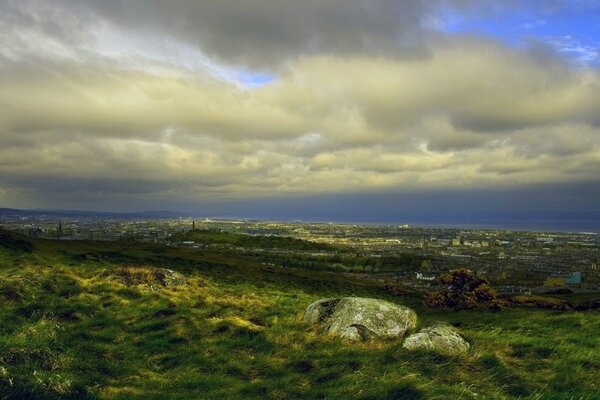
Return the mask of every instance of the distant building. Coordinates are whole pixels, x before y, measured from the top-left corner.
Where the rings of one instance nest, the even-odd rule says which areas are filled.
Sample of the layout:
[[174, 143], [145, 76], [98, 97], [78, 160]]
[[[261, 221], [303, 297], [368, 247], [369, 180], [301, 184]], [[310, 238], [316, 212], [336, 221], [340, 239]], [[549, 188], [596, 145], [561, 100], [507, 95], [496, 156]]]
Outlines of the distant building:
[[581, 285], [582, 281], [582, 277], [581, 272], [575, 272], [561, 276], [552, 276], [547, 278], [544, 282], [544, 286], [554, 287], [559, 286], [568, 286], [566, 285], [572, 286]]
[[582, 279], [581, 272], [574, 272], [565, 277], [565, 283], [568, 285], [580, 285]]
[[435, 276], [427, 276], [419, 272], [417, 272], [416, 275], [416, 279], [420, 280], [431, 281], [435, 280], [436, 279]]
[[540, 237], [536, 239], [538, 240], [536, 241], [546, 243], [552, 243], [554, 242], [554, 238], [548, 237]]

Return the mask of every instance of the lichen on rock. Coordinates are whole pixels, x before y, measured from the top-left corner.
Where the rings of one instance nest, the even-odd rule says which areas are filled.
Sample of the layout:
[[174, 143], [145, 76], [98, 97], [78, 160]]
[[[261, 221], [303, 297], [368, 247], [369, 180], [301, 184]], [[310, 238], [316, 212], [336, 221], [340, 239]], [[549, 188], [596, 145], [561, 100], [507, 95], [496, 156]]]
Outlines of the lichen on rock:
[[392, 338], [403, 337], [407, 331], [416, 329], [417, 315], [412, 309], [383, 300], [366, 298], [350, 297], [333, 299], [323, 299], [313, 303], [307, 307], [304, 318], [306, 322], [317, 326], [320, 331], [330, 333], [345, 339], [365, 341], [374, 338]]
[[452, 355], [465, 354], [469, 351], [470, 345], [465, 339], [460, 336], [456, 329], [446, 324], [441, 323], [438, 323], [422, 329], [418, 332], [407, 337], [404, 342], [403, 347], [408, 350], [428, 350], [447, 355]]

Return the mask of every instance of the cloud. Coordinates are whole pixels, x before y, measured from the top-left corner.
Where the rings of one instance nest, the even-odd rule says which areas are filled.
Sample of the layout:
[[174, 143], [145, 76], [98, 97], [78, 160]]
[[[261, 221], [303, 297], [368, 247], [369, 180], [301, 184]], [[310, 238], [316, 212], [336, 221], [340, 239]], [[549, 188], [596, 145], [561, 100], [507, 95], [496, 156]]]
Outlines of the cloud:
[[325, 2], [317, 0], [307, 0], [302, 2], [274, 0], [259, 0], [251, 2], [241, 2], [233, 0], [212, 1], [178, 0], [169, 3], [160, 0], [126, 2], [109, 0], [100, 2], [90, 1], [85, 5], [119, 26], [126, 26], [138, 30], [153, 31], [157, 29], [166, 34], [200, 48], [208, 54], [230, 63], [269, 68], [290, 58], [313, 53], [345, 53], [366, 52], [382, 54], [419, 50], [422, 33], [421, 21], [430, 10], [427, 2], [420, 0], [409, 0], [400, 2], [393, 0], [332, 0]]
[[[391, 193], [397, 191], [472, 190], [531, 185], [597, 181], [600, 168], [600, 74], [594, 68], [575, 68], [550, 49], [534, 43], [527, 49], [514, 49], [488, 39], [432, 32], [424, 23], [440, 3], [353, 0], [307, 3], [264, 1], [250, 3], [216, 2], [113, 2], [70, 2], [2, 1], [7, 10], [0, 19], [3, 29], [0, 37], [0, 193], [9, 198], [63, 199], [65, 192], [82, 201], [91, 201], [95, 196], [116, 202], [138, 198], [185, 203], [194, 201], [344, 193]], [[277, 76], [253, 88], [236, 80], [248, 65], [274, 70]], [[55, 24], [52, 18], [65, 15], [64, 24]]]

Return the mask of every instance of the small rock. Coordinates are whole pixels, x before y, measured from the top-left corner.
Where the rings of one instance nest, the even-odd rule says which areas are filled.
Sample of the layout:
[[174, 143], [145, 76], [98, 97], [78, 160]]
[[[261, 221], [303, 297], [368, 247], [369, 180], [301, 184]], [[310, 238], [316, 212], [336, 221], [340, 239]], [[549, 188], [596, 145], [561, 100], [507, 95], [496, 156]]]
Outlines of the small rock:
[[407, 337], [404, 342], [403, 348], [410, 350], [431, 350], [442, 354], [451, 355], [466, 354], [469, 350], [470, 344], [459, 335], [455, 328], [445, 324], [435, 324]]
[[164, 286], [177, 286], [186, 285], [187, 281], [186, 277], [182, 274], [178, 272], [169, 269], [161, 268], [158, 271], [159, 278]]
[[323, 299], [313, 303], [307, 307], [304, 318], [306, 322], [317, 326], [320, 331], [330, 333], [345, 339], [355, 341], [363, 341], [375, 338], [390, 338], [403, 337], [406, 332], [416, 329], [417, 317], [415, 312], [407, 307], [382, 300], [356, 297], [346, 297], [334, 299]]

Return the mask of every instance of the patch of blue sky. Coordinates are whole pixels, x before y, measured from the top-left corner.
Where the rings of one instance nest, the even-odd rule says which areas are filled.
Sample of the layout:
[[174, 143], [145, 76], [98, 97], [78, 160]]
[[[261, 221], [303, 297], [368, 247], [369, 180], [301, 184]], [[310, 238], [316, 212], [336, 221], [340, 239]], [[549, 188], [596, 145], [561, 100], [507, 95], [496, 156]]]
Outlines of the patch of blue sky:
[[236, 79], [244, 86], [250, 88], [254, 88], [262, 86], [270, 83], [276, 81], [276, 75], [264, 72], [259, 72], [242, 69], [236, 72]]
[[481, 34], [501, 40], [509, 45], [518, 47], [535, 40], [548, 44], [565, 57], [579, 63], [600, 66], [600, 1], [592, 0], [572, 1], [549, 5], [554, 2], [534, 0], [520, 3], [515, 7], [499, 7], [490, 12], [472, 12], [462, 13], [454, 9], [447, 9], [438, 15], [433, 25], [435, 29], [448, 33]]

